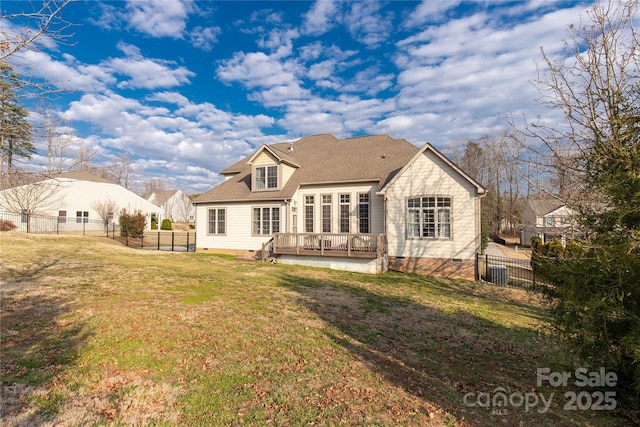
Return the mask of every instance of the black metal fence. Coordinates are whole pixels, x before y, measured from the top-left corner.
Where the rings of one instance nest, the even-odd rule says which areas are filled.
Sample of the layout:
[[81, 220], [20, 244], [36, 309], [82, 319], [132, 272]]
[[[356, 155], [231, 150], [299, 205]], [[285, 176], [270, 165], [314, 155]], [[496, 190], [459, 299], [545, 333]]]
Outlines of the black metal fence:
[[69, 235], [82, 235], [111, 238], [117, 240], [130, 247], [146, 249], [170, 251], [195, 251], [196, 232], [164, 231], [156, 231], [146, 230], [141, 238], [121, 237], [121, 230], [119, 225], [113, 222], [107, 223], [103, 221], [72, 217], [60, 217], [29, 214], [19, 214], [0, 211], [0, 221], [6, 221], [8, 225], [14, 225], [15, 227], [8, 227], [7, 231], [21, 232], [26, 233]]
[[196, 236], [196, 232], [166, 231], [154, 231], [146, 230], [141, 238], [130, 238], [119, 237], [119, 233], [115, 233], [117, 239], [123, 241], [126, 245], [131, 247], [151, 250], [170, 251], [179, 251], [184, 252], [195, 251]]
[[0, 211], [0, 221], [4, 221], [8, 231], [12, 231], [28, 233], [49, 234], [72, 234], [79, 235], [108, 236], [111, 225], [99, 220], [91, 220], [87, 218], [75, 217], [70, 217], [48, 216], [32, 214], [23, 214]]
[[521, 260], [483, 254], [476, 254], [476, 279], [502, 286], [514, 286], [528, 289], [536, 284], [536, 279], [529, 260]]

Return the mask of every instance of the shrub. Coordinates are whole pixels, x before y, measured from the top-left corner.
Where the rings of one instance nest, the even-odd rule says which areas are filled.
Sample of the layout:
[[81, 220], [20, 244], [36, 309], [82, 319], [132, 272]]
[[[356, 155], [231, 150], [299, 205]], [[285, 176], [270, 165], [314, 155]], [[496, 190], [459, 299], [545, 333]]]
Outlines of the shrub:
[[550, 304], [549, 311], [555, 331], [568, 342], [574, 354], [580, 357], [582, 363], [594, 371], [602, 366], [618, 375], [619, 404], [635, 415], [640, 409], [640, 293], [638, 285], [640, 281], [640, 250], [619, 238], [616, 245], [607, 246], [570, 242], [564, 247], [552, 242], [545, 244], [536, 241], [531, 259], [534, 270], [547, 284], [538, 288]]
[[140, 237], [143, 235], [146, 224], [146, 218], [144, 214], [139, 210], [133, 213], [129, 213], [126, 209], [123, 209], [120, 214], [119, 218], [119, 222], [121, 229], [121, 237], [131, 237], [135, 238]]
[[151, 224], [150, 228], [153, 230], [157, 230], [158, 228], [158, 223], [156, 218], [152, 218], [151, 220]]
[[0, 231], [10, 231], [16, 228], [18, 227], [12, 222], [8, 220], [0, 220]]
[[482, 215], [481, 218], [481, 253], [485, 253], [486, 248], [488, 247], [489, 239], [489, 226], [484, 215]]
[[172, 230], [172, 224], [170, 219], [164, 219], [162, 220], [161, 229], [164, 230]]

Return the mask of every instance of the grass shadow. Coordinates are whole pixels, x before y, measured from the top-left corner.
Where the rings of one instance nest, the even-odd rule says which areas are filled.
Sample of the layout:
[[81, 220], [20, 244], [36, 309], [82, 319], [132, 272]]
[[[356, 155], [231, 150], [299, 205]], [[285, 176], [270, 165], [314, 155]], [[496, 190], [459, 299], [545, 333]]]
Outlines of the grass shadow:
[[42, 257], [21, 268], [3, 268], [0, 274], [1, 281], [0, 316], [0, 376], [1, 392], [0, 417], [5, 425], [15, 426], [40, 424], [58, 411], [66, 399], [65, 391], [57, 386], [57, 380], [77, 358], [79, 349], [89, 336], [84, 323], [71, 317], [72, 303], [63, 290], [48, 282], [52, 276], [64, 274], [63, 257], [51, 258]]
[[[323, 330], [327, 337], [357, 357], [372, 371], [394, 385], [450, 414], [450, 423], [457, 425], [490, 426], [498, 424], [507, 425], [584, 425], [583, 420], [574, 418], [575, 413], [563, 412], [559, 395], [547, 412], [541, 413], [544, 408], [542, 402], [526, 411], [522, 406], [481, 406], [476, 399], [480, 393], [490, 393], [503, 388], [508, 395], [513, 393], [544, 392], [546, 398], [549, 392], [536, 390], [536, 368], [546, 366], [548, 353], [553, 351], [547, 338], [526, 327], [507, 327], [462, 309], [448, 310], [389, 292], [389, 278], [383, 276], [372, 279], [367, 287], [359, 285], [357, 280], [319, 279], [284, 271], [279, 284], [297, 293], [297, 303], [316, 315], [327, 325]], [[446, 285], [439, 281], [426, 285], [429, 292], [450, 292]], [[533, 308], [531, 314], [540, 314]], [[396, 281], [402, 277], [394, 274]], [[432, 287], [444, 286], [440, 290]]]

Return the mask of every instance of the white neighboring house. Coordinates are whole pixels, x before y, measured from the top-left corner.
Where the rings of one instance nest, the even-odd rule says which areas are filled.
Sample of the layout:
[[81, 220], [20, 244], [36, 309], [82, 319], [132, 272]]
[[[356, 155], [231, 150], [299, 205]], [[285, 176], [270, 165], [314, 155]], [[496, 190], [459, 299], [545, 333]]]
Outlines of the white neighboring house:
[[567, 238], [575, 238], [577, 226], [576, 215], [577, 213], [559, 200], [551, 199], [527, 199], [522, 213], [523, 219], [523, 223], [520, 228], [520, 243], [527, 246], [531, 244], [531, 239], [535, 237], [540, 237], [544, 243], [557, 239], [561, 240], [564, 244]]
[[160, 216], [162, 212], [160, 208], [134, 193], [115, 183], [90, 173], [82, 171], [75, 171], [53, 175], [40, 181], [0, 191], [0, 212], [58, 217], [58, 223], [65, 224], [66, 222], [100, 224], [96, 221], [104, 220], [98, 212], [99, 206], [111, 206], [108, 213], [115, 223], [122, 208], [132, 213], [139, 210], [147, 217], [147, 228], [150, 228], [150, 220], [152, 215]]
[[162, 208], [163, 212], [163, 217], [169, 219], [173, 222], [178, 222], [182, 223], [195, 221], [195, 208], [189, 197], [180, 190], [158, 190], [151, 193], [147, 198], [148, 201]]
[[475, 278], [475, 254], [480, 251], [480, 199], [485, 193], [485, 189], [428, 143], [420, 149], [406, 140], [383, 135], [338, 139], [330, 134], [304, 137], [298, 141], [264, 145], [251, 155], [221, 171], [225, 181], [195, 199], [196, 213], [197, 251], [223, 252], [247, 255], [267, 252], [279, 262], [375, 273], [388, 269], [415, 272], [445, 277]]

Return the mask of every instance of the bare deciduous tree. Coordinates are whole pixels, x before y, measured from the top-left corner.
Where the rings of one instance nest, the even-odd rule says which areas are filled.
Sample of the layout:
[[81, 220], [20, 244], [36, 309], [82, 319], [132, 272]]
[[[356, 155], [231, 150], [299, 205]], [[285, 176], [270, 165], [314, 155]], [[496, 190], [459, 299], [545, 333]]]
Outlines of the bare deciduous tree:
[[72, 36], [65, 33], [72, 25], [61, 17], [61, 11], [73, 0], [43, 0], [37, 8], [32, 2], [21, 2], [19, 7], [24, 8], [16, 12], [2, 13], [1, 19], [5, 25], [0, 26], [0, 61], [4, 61], [10, 57], [25, 49], [35, 49], [37, 39], [47, 39], [63, 41]]
[[112, 199], [105, 199], [103, 200], [97, 200], [92, 202], [91, 206], [98, 214], [100, 218], [104, 223], [105, 227], [109, 225], [119, 213], [119, 208], [116, 201]]
[[0, 194], [0, 205], [9, 212], [35, 214], [50, 214], [51, 211], [57, 211], [64, 203], [64, 198], [60, 193], [61, 183], [45, 176], [36, 177], [13, 174], [12, 178], [15, 185], [11, 185]]
[[152, 193], [157, 192], [164, 192], [166, 189], [165, 181], [161, 179], [155, 178], [144, 180], [143, 185], [143, 197], [149, 197]]
[[108, 167], [109, 172], [115, 182], [120, 185], [129, 190], [130, 185], [131, 167], [131, 159], [126, 153], [121, 153], [117, 160], [113, 161]]
[[576, 196], [584, 196], [583, 182], [585, 171], [584, 160], [593, 146], [612, 140], [621, 129], [623, 116], [629, 113], [630, 108], [640, 102], [640, 93], [637, 89], [640, 79], [640, 38], [634, 27], [634, 22], [640, 10], [638, 0], [601, 2], [588, 9], [584, 22], [569, 28], [562, 55], [553, 56], [541, 48], [543, 63], [536, 84], [541, 95], [540, 102], [562, 115], [563, 119], [560, 123], [537, 121], [519, 124], [512, 120], [512, 125], [521, 133], [526, 149], [531, 152], [537, 164], [551, 177], [555, 184], [555, 193], [566, 202], [573, 203]]
[[182, 194], [183, 196], [177, 204], [176, 209], [180, 218], [177, 218], [178, 221], [183, 222], [190, 222], [194, 211], [194, 207], [192, 203], [191, 197], [187, 196], [186, 194]]

